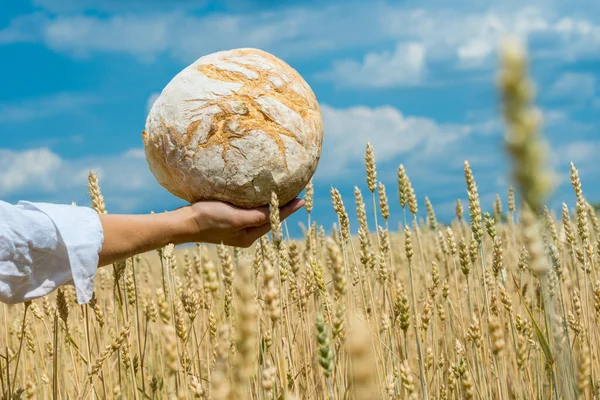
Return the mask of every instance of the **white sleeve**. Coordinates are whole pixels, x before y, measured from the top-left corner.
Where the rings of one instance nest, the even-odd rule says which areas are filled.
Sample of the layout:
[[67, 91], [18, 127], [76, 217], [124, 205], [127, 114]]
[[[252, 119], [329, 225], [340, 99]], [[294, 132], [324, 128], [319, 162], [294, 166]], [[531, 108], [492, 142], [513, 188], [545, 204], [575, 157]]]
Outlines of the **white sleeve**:
[[98, 214], [91, 208], [77, 206], [42, 203], [20, 202], [17, 206], [0, 201], [0, 301], [7, 303], [18, 303], [41, 297], [66, 284], [72, 284], [75, 288], [79, 304], [88, 303], [93, 293], [95, 276], [104, 237], [101, 223]]

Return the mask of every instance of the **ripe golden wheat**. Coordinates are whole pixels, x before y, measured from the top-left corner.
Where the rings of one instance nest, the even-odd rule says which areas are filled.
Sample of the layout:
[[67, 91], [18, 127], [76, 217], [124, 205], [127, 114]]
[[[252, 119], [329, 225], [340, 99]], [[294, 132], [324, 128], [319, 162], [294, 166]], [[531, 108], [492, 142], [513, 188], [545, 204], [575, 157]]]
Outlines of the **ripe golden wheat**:
[[[584, 195], [576, 167], [571, 165], [571, 181], [578, 201], [571, 209], [564, 203], [558, 221], [544, 204], [550, 190], [550, 180], [544, 162], [544, 149], [527, 74], [525, 53], [515, 42], [504, 46], [499, 82], [506, 125], [506, 148], [513, 160], [515, 189], [508, 192], [504, 211], [500, 194], [485, 213], [479, 199], [475, 173], [467, 161], [464, 168], [469, 218], [463, 217], [463, 205], [457, 200], [456, 218], [446, 225], [437, 221], [433, 204], [425, 197], [426, 221], [420, 221], [417, 196], [404, 165], [398, 168], [397, 196], [403, 213], [401, 230], [394, 232], [389, 228], [389, 189], [376, 179], [375, 148], [366, 146], [366, 187], [371, 195], [369, 212], [360, 188], [356, 186], [353, 199], [343, 199], [338, 190], [331, 188], [332, 206], [339, 219], [330, 236], [312, 219], [314, 187], [310, 183], [305, 193], [308, 221], [303, 240], [289, 240], [279, 219], [276, 196], [271, 199], [271, 239], [264, 238], [248, 250], [198, 245], [175, 250], [172, 245], [98, 270], [95, 296], [88, 305], [78, 306], [73, 288], [66, 286], [50, 296], [20, 306], [2, 306], [0, 385], [4, 398], [76, 399], [89, 398], [159, 399], [182, 398], [211, 399], [503, 399], [598, 398], [600, 394], [600, 282], [598, 275], [600, 251], [600, 223]], [[89, 190], [93, 206], [99, 212], [107, 212], [96, 175], [89, 174]], [[357, 215], [358, 226], [351, 223], [351, 212]], [[369, 231], [369, 221], [377, 230]]]

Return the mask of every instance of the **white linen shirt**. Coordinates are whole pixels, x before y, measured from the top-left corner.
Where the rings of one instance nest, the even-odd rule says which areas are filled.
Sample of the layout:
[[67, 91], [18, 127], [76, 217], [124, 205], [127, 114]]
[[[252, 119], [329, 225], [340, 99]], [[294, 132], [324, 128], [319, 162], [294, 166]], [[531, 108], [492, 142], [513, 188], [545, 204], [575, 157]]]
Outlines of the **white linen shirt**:
[[15, 205], [0, 201], [0, 301], [12, 304], [26, 301], [41, 297], [66, 284], [72, 284], [75, 288], [78, 302], [83, 305], [90, 300], [94, 289], [94, 282], [99, 259], [99, 254], [104, 240], [102, 227], [98, 214], [91, 208], [77, 206], [27, 202], [22, 201]]

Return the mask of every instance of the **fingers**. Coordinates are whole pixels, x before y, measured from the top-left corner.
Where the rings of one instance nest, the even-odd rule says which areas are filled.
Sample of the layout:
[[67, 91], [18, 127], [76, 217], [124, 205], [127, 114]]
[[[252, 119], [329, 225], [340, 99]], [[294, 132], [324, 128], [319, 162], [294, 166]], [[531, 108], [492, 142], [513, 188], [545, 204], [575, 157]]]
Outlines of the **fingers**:
[[280, 208], [280, 220], [282, 221], [304, 206], [305, 202], [303, 199], [299, 199], [297, 198]]
[[249, 242], [253, 243], [261, 237], [266, 234], [271, 230], [271, 228], [270, 224], [264, 224], [264, 225], [256, 227], [248, 228], [244, 234]]
[[[252, 243], [258, 239], [262, 236], [268, 233], [271, 229], [270, 221], [261, 225], [249, 227], [246, 229], [244, 234], [247, 238], [246, 239]], [[304, 206], [305, 203], [304, 200], [299, 199], [295, 199], [289, 203], [284, 206], [280, 208], [280, 220], [283, 221], [284, 220]]]
[[241, 227], [245, 228], [248, 227], [257, 227], [265, 224], [269, 222], [269, 210], [268, 206], [264, 206], [253, 209], [240, 209], [238, 212], [238, 216]]
[[[238, 216], [240, 219], [240, 225], [245, 228], [252, 227], [261, 227], [262, 225], [269, 224], [269, 206], [263, 206], [254, 209], [242, 210], [244, 209], [238, 211]], [[301, 199], [295, 199], [280, 208], [280, 220], [282, 221], [304, 206], [305, 202]]]

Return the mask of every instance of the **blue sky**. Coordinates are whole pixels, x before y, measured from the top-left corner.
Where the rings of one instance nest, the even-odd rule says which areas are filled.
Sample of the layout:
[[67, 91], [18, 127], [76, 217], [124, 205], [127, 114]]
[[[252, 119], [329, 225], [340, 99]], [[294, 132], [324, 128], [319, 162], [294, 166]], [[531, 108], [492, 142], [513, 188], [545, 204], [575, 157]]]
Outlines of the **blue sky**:
[[[36, 0], [24, 1], [0, 0], [0, 198], [13, 203], [23, 199], [87, 205], [86, 175], [90, 168], [99, 174], [109, 211], [138, 213], [167, 210], [183, 204], [155, 183], [143, 156], [141, 135], [150, 102], [177, 72], [201, 56], [219, 50], [252, 46], [271, 52], [296, 68], [312, 87], [322, 107], [325, 129], [323, 153], [316, 177], [316, 220], [328, 227], [334, 220], [328, 189], [335, 185], [344, 197], [347, 209], [354, 215], [353, 189], [356, 184], [367, 194], [362, 157], [367, 140], [374, 144], [379, 178], [386, 185], [395, 224], [400, 214], [396, 198], [396, 174], [399, 163], [405, 165], [424, 211], [424, 197], [429, 196], [441, 220], [452, 217], [456, 197], [465, 200], [463, 160], [471, 161], [485, 208], [491, 204], [497, 191], [506, 203], [508, 168], [502, 145], [502, 131], [496, 87], [498, 43], [503, 34], [519, 34], [528, 44], [538, 97], [537, 102], [544, 114], [544, 133], [551, 145], [550, 163], [557, 176], [555, 193], [549, 204], [554, 208], [573, 199], [568, 183], [568, 165], [572, 160], [580, 170], [587, 198], [600, 201], [598, 182], [600, 143], [600, 6], [593, 1], [504, 1], [500, 4], [477, 0], [451, 1], [267, 1], [249, 0], [203, 1]], [[303, 211], [289, 222], [293, 234], [306, 215]]]

